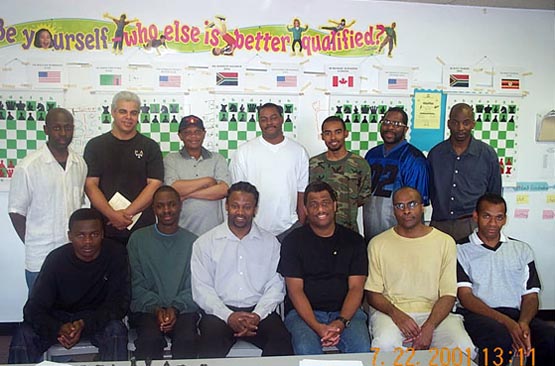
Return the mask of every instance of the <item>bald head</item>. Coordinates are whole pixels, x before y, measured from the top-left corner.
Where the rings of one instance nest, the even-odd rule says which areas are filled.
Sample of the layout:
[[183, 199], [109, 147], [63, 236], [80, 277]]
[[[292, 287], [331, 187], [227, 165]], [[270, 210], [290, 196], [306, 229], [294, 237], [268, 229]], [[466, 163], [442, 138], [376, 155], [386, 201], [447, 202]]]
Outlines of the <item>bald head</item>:
[[418, 190], [415, 189], [411, 187], [403, 187], [396, 190], [393, 194], [393, 202], [396, 202], [397, 199], [400, 194], [406, 193], [410, 194], [420, 203], [422, 202], [422, 198], [421, 195]]
[[62, 120], [69, 121], [73, 124], [73, 116], [67, 109], [61, 108], [53, 108], [48, 111], [45, 120], [46, 125], [50, 124], [56, 120]]
[[456, 114], [460, 112], [465, 112], [469, 113], [473, 121], [474, 121], [474, 113], [473, 108], [469, 105], [465, 103], [457, 103], [452, 107], [450, 111], [449, 118], [455, 118]]

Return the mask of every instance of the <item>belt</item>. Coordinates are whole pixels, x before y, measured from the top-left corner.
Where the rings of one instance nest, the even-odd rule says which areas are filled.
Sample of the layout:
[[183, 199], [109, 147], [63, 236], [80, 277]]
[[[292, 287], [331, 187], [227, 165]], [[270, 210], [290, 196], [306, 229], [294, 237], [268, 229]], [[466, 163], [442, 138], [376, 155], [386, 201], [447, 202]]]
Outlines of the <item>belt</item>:
[[474, 216], [471, 214], [467, 214], [469, 215], [464, 215], [455, 219], [456, 220], [462, 220], [464, 219], [471, 218]]

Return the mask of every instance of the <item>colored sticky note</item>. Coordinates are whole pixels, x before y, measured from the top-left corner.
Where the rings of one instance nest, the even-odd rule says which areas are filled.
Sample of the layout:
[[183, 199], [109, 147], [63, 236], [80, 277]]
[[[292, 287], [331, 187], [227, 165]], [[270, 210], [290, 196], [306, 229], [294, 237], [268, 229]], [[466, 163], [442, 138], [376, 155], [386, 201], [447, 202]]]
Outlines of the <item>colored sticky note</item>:
[[542, 219], [547, 220], [551, 220], [555, 218], [555, 211], [551, 210], [543, 210], [542, 215]]
[[555, 204], [555, 194], [547, 194], [546, 201], [549, 204]]
[[527, 194], [517, 194], [516, 199], [516, 203], [519, 204], [529, 204], [529, 195]]
[[528, 219], [529, 209], [515, 209], [514, 213], [514, 217], [516, 218], [523, 219]]

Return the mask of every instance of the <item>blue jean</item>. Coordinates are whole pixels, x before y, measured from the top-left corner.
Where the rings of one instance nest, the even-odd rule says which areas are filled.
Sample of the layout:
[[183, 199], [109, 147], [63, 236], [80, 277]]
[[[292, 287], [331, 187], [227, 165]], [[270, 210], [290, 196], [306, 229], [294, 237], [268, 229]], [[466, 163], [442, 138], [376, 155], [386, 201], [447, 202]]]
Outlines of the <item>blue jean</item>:
[[30, 296], [31, 292], [32, 289], [40, 272], [33, 272], [26, 270], [25, 271], [25, 277], [28, 289], [28, 296]]
[[[9, 364], [20, 363], [33, 364], [41, 361], [44, 353], [49, 347], [56, 343], [49, 340], [40, 338], [29, 323], [23, 322], [18, 325], [11, 341], [8, 360]], [[110, 320], [105, 327], [94, 334], [88, 337], [93, 345], [99, 348], [99, 358], [103, 361], [120, 361], [127, 360], [128, 356], [127, 349], [127, 329], [121, 320]]]
[[[322, 354], [323, 352], [320, 337], [313, 329], [309, 327], [294, 309], [287, 314], [285, 321], [285, 325], [291, 334], [293, 348], [296, 355]], [[370, 352], [370, 340], [368, 330], [366, 314], [359, 308], [351, 320], [349, 327], [345, 328], [341, 334], [339, 342], [336, 347], [343, 353], [359, 353]], [[314, 311], [314, 314], [318, 322], [325, 324], [329, 323], [336, 319], [339, 315], [338, 311], [334, 312]]]

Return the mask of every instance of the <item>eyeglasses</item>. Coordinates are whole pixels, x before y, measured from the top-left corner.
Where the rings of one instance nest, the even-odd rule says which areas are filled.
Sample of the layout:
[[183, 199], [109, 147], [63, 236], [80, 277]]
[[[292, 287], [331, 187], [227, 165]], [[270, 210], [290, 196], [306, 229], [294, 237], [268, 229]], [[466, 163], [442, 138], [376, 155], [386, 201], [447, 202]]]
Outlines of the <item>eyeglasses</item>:
[[387, 126], [392, 126], [396, 128], [402, 127], [406, 127], [408, 126], [404, 123], [400, 121], [395, 121], [385, 120], [385, 119], [381, 121], [381, 124]]
[[311, 201], [308, 203], [308, 207], [312, 209], [318, 209], [320, 206], [326, 209], [334, 204], [332, 200], [324, 200], [320, 202], [316, 201]]
[[412, 201], [405, 203], [401, 202], [397, 203], [394, 203], [394, 208], [400, 210], [405, 210], [405, 208], [409, 208], [407, 209], [412, 210], [416, 208], [420, 203], [416, 201]]

